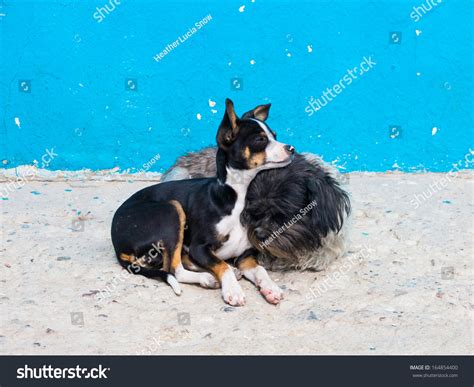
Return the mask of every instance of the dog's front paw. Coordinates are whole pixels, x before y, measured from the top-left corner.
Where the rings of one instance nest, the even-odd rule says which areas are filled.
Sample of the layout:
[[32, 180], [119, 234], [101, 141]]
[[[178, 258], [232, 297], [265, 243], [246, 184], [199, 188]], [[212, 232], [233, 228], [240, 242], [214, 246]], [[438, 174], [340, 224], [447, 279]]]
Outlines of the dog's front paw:
[[201, 275], [200, 284], [202, 287], [212, 289], [216, 289], [220, 287], [220, 285], [216, 278], [211, 274], [209, 273], [202, 273]]
[[241, 287], [237, 281], [232, 271], [228, 269], [228, 274], [224, 275], [222, 283], [222, 295], [225, 302], [233, 306], [243, 306], [245, 303], [245, 296]]
[[225, 302], [233, 306], [243, 306], [245, 302], [245, 296], [241, 287], [237, 281], [233, 271], [229, 267], [224, 273], [221, 280], [222, 291], [222, 295]]
[[245, 303], [245, 296], [239, 284], [237, 283], [234, 285], [226, 286], [225, 288], [223, 285], [222, 294], [225, 302], [233, 306], [243, 306]]
[[263, 295], [267, 302], [271, 303], [272, 304], [279, 304], [282, 299], [284, 298], [283, 294], [283, 290], [276, 284], [273, 281], [269, 280], [264, 280], [259, 285], [260, 289], [260, 293]]

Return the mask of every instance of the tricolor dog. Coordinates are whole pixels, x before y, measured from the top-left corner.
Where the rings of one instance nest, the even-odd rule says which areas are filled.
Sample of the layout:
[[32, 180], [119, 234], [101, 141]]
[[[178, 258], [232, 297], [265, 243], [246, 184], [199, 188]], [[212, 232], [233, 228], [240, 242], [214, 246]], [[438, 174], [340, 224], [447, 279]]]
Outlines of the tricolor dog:
[[278, 304], [283, 297], [282, 290], [272, 281], [264, 268], [257, 263], [257, 252], [248, 239], [247, 230], [241, 222], [241, 214], [244, 208], [247, 191], [250, 183], [260, 171], [287, 166], [293, 159], [295, 148], [277, 141], [274, 133], [265, 122], [271, 104], [258, 106], [240, 119], [235, 113], [232, 101], [227, 98], [225, 114], [217, 132], [216, 177], [165, 182], [148, 187], [136, 193], [123, 203], [114, 215], [111, 232], [113, 245], [120, 263], [134, 273], [152, 277], [161, 277], [172, 287], [176, 294], [181, 294], [179, 283], [195, 283], [208, 288], [221, 287], [223, 299], [229, 304], [236, 306], [244, 305], [245, 297], [232, 268], [226, 261], [232, 262], [241, 272], [243, 276], [255, 284], [268, 302]]

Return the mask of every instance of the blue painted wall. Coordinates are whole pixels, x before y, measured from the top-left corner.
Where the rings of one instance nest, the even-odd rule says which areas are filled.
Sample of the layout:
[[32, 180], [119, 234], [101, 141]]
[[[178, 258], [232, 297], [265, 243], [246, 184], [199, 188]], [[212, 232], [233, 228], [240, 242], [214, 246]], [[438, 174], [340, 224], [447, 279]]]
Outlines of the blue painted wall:
[[[161, 157], [150, 170], [159, 171], [168, 167], [181, 153], [214, 143], [215, 132], [222, 116], [225, 96], [234, 99], [238, 113], [269, 100], [273, 105], [269, 122], [281, 140], [295, 145], [299, 151], [311, 151], [322, 155], [328, 161], [335, 161], [346, 170], [386, 171], [399, 168], [405, 171], [448, 171], [473, 148], [473, 1], [445, 0], [415, 22], [413, 7], [437, 0], [389, 1], [206, 1], [155, 1], [123, 0], [110, 4], [109, 0], [77, 1], [4, 1], [0, 10], [1, 46], [1, 122], [0, 157], [5, 167], [29, 164], [53, 147], [58, 156], [48, 165], [49, 169], [72, 169], [139, 168], [158, 153]], [[320, 98], [325, 89], [343, 81], [348, 69], [358, 66], [365, 56], [377, 64], [354, 80], [325, 106], [310, 116], [306, 110], [310, 97]], [[194, 26], [197, 31], [158, 61], [153, 58]], [[199, 29], [194, 25], [208, 15], [213, 18]], [[93, 14], [107, 5], [111, 13]]]

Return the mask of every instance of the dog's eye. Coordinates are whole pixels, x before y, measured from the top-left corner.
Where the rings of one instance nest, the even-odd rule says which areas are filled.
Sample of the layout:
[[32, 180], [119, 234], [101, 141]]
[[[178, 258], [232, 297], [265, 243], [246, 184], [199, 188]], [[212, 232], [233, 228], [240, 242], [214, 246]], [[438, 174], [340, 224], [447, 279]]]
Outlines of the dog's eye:
[[257, 152], [263, 150], [267, 145], [269, 140], [268, 140], [267, 136], [262, 135], [258, 135], [253, 138], [251, 142], [252, 149]]

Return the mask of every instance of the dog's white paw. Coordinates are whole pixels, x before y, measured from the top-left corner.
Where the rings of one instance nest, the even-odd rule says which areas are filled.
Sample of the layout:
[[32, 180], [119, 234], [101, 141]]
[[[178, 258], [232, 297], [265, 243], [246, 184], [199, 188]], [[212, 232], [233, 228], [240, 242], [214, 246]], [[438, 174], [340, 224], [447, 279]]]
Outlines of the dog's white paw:
[[278, 304], [284, 298], [283, 291], [279, 286], [269, 279], [264, 279], [259, 283], [260, 293], [265, 297], [266, 301], [272, 304]]
[[232, 270], [227, 270], [222, 279], [222, 295], [225, 302], [233, 306], [243, 306], [245, 303], [245, 296], [241, 287], [237, 281], [234, 274]]
[[225, 302], [233, 306], [243, 306], [245, 303], [245, 296], [239, 284], [237, 282], [236, 286], [234, 285], [226, 286], [225, 288], [223, 285], [222, 294]]
[[216, 278], [211, 274], [209, 273], [201, 273], [200, 285], [205, 288], [214, 289], [216, 289], [220, 287], [220, 285]]

